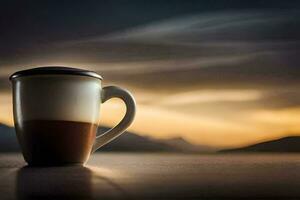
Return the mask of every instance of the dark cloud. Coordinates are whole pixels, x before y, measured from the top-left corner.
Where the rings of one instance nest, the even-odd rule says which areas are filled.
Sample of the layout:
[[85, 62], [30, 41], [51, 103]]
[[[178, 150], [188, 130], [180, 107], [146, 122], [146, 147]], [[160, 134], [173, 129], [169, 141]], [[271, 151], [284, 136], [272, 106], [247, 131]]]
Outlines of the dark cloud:
[[[296, 107], [300, 105], [300, 97], [299, 92], [300, 86], [288, 90], [285, 88], [280, 88], [272, 90], [257, 90], [262, 94], [259, 98], [255, 99], [251, 99], [242, 101], [224, 100], [217, 101], [211, 102], [210, 101], [204, 102], [197, 102], [188, 105], [192, 109], [199, 109], [195, 112], [200, 112], [205, 110], [206, 107], [210, 112], [212, 108], [216, 110], [222, 110], [227, 109], [227, 115], [229, 110], [230, 112], [238, 114], [238, 112], [246, 111], [256, 109], [265, 109], [269, 110], [269, 109], [273, 110], [285, 108], [292, 108]], [[181, 106], [185, 111], [186, 109], [187, 105], [181, 104], [183, 105], [177, 105], [176, 104], [177, 108]], [[218, 93], [218, 89], [213, 92]], [[219, 92], [223, 92], [220, 89]], [[216, 115], [220, 115], [217, 112]]]
[[[295, 1], [284, 2], [279, 0], [270, 2], [268, 1], [231, 1], [233, 0], [208, 1], [202, 2], [194, 0], [186, 1], [179, 0], [167, 1], [149, 1], [125, 0], [119, 1], [115, 0], [89, 1], [82, 2], [78, 0], [70, 1], [65, 0], [59, 1], [52, 1], [48, 0], [42, 1], [23, 1], [14, 0], [10, 1], [1, 1], [0, 6], [0, 22], [1, 34], [0, 41], [1, 45], [0, 48], [1, 58], [13, 56], [24, 50], [30, 51], [30, 49], [43, 44], [49, 44], [69, 40], [76, 40], [89, 37], [109, 34], [109, 33], [169, 18], [196, 13], [216, 12], [230, 10], [247, 10], [260, 9], [264, 11], [269, 10], [295, 9], [300, 8], [299, 2]], [[224, 37], [218, 34], [217, 37]]]
[[258, 55], [248, 60], [246, 59], [237, 63], [221, 64], [217, 63], [215, 66], [205, 67], [200, 67], [192, 69], [184, 69], [184, 67], [176, 70], [168, 71], [158, 71], [142, 74], [129, 74], [115, 73], [109, 77], [113, 80], [123, 82], [143, 88], [151, 90], [166, 90], [173, 89], [176, 91], [183, 91], [189, 89], [209, 89], [242, 88], [272, 89], [278, 87], [290, 87], [300, 85], [299, 77], [300, 73], [299, 62], [298, 58], [299, 52], [294, 52], [290, 53], [284, 53], [266, 54]]
[[[242, 3], [237, 1], [224, 1], [200, 3], [193, 1], [168, 1], [164, 2], [152, 1], [147, 3], [134, 1], [93, 1], [83, 4], [76, 1], [55, 3], [51, 1], [32, 3], [15, 1], [8, 4], [0, 15], [1, 19], [0, 24], [2, 28], [0, 40], [0, 90], [8, 90], [10, 85], [8, 79], [9, 74], [16, 70], [33, 66], [56, 63], [89, 67], [103, 75], [106, 81], [147, 91], [174, 93], [188, 90], [211, 89], [254, 89], [266, 91], [270, 93], [277, 88], [284, 90], [300, 87], [299, 74], [300, 32], [299, 3], [282, 3], [282, 1], [273, 1], [272, 5], [263, 1], [250, 1]], [[295, 106], [299, 104], [297, 91], [291, 93], [277, 92], [273, 97], [266, 96], [262, 102], [256, 102], [255, 105], [274, 107]], [[274, 104], [263, 104], [274, 98]], [[289, 11], [282, 8], [294, 8]], [[249, 108], [252, 104], [248, 102]]]

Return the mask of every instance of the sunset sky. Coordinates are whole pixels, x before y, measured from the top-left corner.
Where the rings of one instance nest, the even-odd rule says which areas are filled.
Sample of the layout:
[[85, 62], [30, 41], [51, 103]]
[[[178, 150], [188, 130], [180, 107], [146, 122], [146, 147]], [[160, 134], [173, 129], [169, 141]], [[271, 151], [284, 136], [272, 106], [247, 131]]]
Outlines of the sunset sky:
[[[289, 135], [300, 135], [300, 2], [294, 1], [190, 1], [85, 1], [85, 5], [77, 1], [42, 1], [34, 3], [11, 1], [0, 4], [0, 122], [13, 125], [12, 116], [11, 89], [8, 76], [15, 71], [39, 66], [52, 65], [78, 67], [96, 71], [104, 77], [103, 85], [116, 85], [127, 88], [136, 97], [138, 108], [136, 119], [130, 130], [139, 134], [159, 138], [182, 137], [193, 143], [224, 147], [236, 147]], [[113, 100], [103, 106], [101, 124], [112, 126], [120, 120], [125, 109], [120, 100]]]

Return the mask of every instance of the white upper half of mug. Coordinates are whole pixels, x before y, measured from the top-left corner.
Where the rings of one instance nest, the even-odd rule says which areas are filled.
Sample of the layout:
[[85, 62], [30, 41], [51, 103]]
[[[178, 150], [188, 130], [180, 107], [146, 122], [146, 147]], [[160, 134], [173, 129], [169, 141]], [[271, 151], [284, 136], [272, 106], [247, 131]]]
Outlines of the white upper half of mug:
[[24, 76], [12, 75], [11, 78], [13, 85], [13, 96], [15, 124], [25, 120], [60, 120], [92, 123], [97, 124], [99, 123], [101, 99], [101, 77], [96, 77], [88, 75], [72, 74], [62, 74], [64, 73], [56, 74], [48, 74], [25, 74]]

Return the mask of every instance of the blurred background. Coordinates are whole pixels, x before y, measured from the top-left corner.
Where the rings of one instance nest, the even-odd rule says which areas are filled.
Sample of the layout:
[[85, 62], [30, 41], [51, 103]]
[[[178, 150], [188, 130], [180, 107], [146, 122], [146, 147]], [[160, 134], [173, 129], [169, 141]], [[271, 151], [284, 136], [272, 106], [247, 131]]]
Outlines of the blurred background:
[[[211, 149], [215, 150], [237, 148], [290, 136], [289, 140], [299, 140], [300, 132], [300, 59], [300, 1], [269, 1], [258, 0], [250, 1], [215, 0], [199, 1], [154, 1], [117, 0], [87, 1], [14, 1], [0, 1], [0, 118], [2, 134], [13, 130], [11, 87], [8, 78], [14, 71], [35, 67], [52, 65], [76, 67], [96, 71], [104, 77], [104, 85], [118, 85], [131, 91], [136, 98], [138, 106], [137, 116], [126, 138], [122, 140], [142, 141], [157, 149], [168, 143], [184, 150], [191, 149], [198, 151]], [[121, 101], [113, 100], [104, 105], [101, 111], [101, 123], [103, 127], [111, 127], [119, 121], [124, 113], [125, 109]], [[1, 143], [8, 144], [8, 138], [16, 137], [10, 135]]]

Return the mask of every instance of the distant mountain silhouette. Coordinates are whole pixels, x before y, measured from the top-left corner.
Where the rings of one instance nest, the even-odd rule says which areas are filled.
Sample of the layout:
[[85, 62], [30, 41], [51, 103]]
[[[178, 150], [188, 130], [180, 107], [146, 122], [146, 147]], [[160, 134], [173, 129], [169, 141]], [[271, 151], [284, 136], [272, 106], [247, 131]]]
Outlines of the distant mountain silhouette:
[[216, 148], [204, 145], [191, 145], [191, 143], [187, 142], [187, 141], [180, 137], [175, 137], [177, 138], [165, 139], [167, 140], [162, 140], [163, 142], [177, 149], [182, 151], [197, 152], [208, 153], [215, 152], [216, 150]]
[[[171, 148], [173, 147], [162, 142], [155, 140], [151, 138], [140, 136], [136, 134], [127, 131], [115, 140], [104, 146], [97, 151], [132, 151], [136, 152], [141, 151], [179, 151], [175, 148]], [[101, 128], [98, 132], [102, 133], [108, 130], [109, 128], [104, 127], [106, 128]]]
[[300, 152], [300, 136], [293, 136], [289, 137], [286, 137], [270, 141], [268, 141], [252, 145], [241, 148], [224, 150], [220, 152], [223, 152], [270, 152]]
[[0, 152], [13, 152], [20, 151], [20, 149], [17, 141], [15, 132], [14, 128], [8, 126], [0, 123]]
[[[116, 151], [139, 152], [178, 152], [191, 153], [191, 152], [195, 153], [210, 152], [214, 151], [214, 149], [209, 147], [203, 146], [199, 146], [191, 144], [181, 138], [177, 138], [166, 140], [160, 140], [142, 136], [127, 131], [115, 140], [99, 149], [98, 151]], [[20, 151], [19, 145], [18, 145], [16, 136], [14, 128], [0, 123], [0, 152], [16, 152]], [[99, 133], [102, 133], [109, 129], [108, 127], [103, 127], [98, 130]]]

